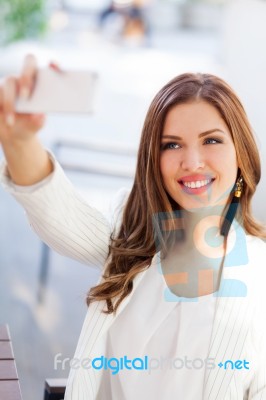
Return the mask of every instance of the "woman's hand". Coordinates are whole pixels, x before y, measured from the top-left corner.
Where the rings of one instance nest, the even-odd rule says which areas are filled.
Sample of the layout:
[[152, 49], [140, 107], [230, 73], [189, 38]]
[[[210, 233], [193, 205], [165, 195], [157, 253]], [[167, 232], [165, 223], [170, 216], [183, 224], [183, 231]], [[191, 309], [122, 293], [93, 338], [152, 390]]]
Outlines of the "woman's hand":
[[28, 98], [34, 89], [37, 70], [37, 63], [36, 58], [32, 55], [28, 55], [25, 59], [21, 74], [17, 77], [7, 77], [0, 85], [0, 139], [7, 163], [8, 171], [10, 176], [14, 183], [25, 186], [34, 184], [43, 179], [51, 173], [53, 169], [52, 163], [46, 151], [38, 140], [36, 133], [45, 125], [45, 114], [18, 114], [15, 110], [15, 105], [16, 99], [20, 96]]
[[45, 114], [18, 114], [15, 110], [15, 103], [17, 98], [20, 97], [28, 98], [34, 89], [35, 80], [37, 71], [37, 63], [36, 58], [32, 55], [28, 55], [25, 59], [21, 74], [17, 77], [12, 76], [6, 77], [0, 85], [0, 143], [5, 144], [11, 143], [15, 140], [26, 141], [31, 138], [39, 130], [43, 127], [45, 120]]

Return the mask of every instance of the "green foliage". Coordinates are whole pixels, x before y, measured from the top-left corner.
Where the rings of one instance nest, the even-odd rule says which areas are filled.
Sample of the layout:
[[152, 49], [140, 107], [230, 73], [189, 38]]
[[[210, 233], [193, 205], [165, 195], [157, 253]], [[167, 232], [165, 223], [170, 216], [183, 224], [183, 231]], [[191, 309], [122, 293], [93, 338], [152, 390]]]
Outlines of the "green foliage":
[[1, 29], [2, 31], [1, 36], [2, 42], [7, 43], [28, 38], [37, 38], [43, 35], [47, 29], [47, 19], [46, 0], [0, 0], [0, 11]]

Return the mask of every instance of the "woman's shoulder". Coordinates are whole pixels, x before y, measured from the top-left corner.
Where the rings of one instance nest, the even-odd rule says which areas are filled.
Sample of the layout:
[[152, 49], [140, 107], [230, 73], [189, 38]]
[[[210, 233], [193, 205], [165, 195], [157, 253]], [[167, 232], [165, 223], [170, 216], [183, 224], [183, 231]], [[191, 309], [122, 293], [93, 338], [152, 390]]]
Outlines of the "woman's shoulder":
[[264, 240], [261, 238], [253, 235], [247, 234], [246, 236], [246, 240], [247, 244], [251, 250], [255, 251], [264, 252], [264, 253], [266, 257], [266, 240]]
[[266, 242], [259, 237], [251, 235], [246, 235], [246, 241], [247, 253], [249, 261], [250, 264], [254, 265], [255, 270], [258, 272], [260, 271], [264, 275], [266, 272]]
[[251, 283], [253, 282], [256, 293], [259, 298], [259, 292], [263, 297], [264, 310], [266, 307], [265, 287], [266, 277], [266, 243], [261, 238], [251, 235], [246, 235], [247, 250], [249, 270], [249, 282]]

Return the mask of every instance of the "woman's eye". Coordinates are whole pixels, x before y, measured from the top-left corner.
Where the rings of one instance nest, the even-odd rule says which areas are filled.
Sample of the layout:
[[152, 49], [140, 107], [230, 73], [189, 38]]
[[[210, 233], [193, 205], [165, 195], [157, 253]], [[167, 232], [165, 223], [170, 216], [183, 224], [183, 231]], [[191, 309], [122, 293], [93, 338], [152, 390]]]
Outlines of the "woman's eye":
[[213, 144], [222, 143], [222, 141], [218, 139], [211, 138], [207, 138], [209, 139], [206, 139], [204, 143], [207, 144]]
[[181, 147], [178, 144], [174, 143], [166, 143], [161, 145], [161, 150], [172, 149], [177, 149]]

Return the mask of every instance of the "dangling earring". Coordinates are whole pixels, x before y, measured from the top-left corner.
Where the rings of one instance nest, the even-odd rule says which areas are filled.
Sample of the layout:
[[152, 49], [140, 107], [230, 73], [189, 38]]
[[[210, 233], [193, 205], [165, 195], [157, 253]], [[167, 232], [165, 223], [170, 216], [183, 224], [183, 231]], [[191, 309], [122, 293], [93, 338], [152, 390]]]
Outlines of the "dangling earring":
[[236, 213], [238, 208], [239, 202], [243, 192], [243, 185], [244, 181], [242, 176], [240, 175], [236, 182], [233, 191], [234, 189], [234, 195], [226, 215], [223, 222], [221, 229], [221, 235], [225, 236], [226, 237], [227, 236]]

